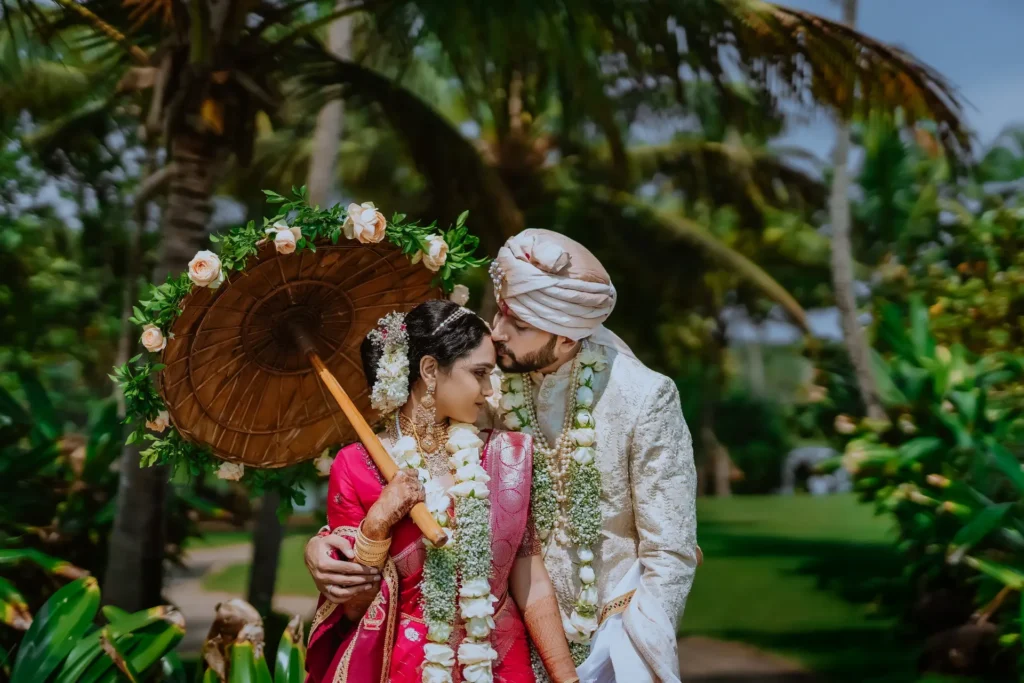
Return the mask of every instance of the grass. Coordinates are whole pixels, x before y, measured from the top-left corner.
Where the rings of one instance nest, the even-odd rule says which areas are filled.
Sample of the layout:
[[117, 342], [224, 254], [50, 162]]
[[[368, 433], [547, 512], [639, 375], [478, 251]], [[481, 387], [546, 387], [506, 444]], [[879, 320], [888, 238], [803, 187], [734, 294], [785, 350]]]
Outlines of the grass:
[[[702, 498], [698, 506], [699, 534], [706, 561], [698, 572], [683, 622], [683, 634], [697, 634], [748, 643], [800, 661], [829, 681], [841, 683], [925, 683], [915, 674], [916, 653], [899, 639], [895, 621], [880, 614], [887, 585], [884, 579], [898, 576], [901, 568], [885, 520], [873, 516], [871, 509], [849, 496], [818, 497], [777, 497]], [[315, 590], [303, 562], [303, 547], [310, 533], [295, 533], [285, 539], [277, 584], [279, 594], [313, 595]], [[247, 583], [248, 565], [238, 564], [203, 579], [205, 589], [240, 593]]]

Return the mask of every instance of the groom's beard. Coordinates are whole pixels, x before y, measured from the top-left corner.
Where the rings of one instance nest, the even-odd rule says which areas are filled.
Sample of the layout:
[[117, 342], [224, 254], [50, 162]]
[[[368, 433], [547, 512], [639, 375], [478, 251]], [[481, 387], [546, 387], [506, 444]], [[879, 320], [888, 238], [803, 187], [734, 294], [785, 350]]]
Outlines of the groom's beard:
[[548, 343], [540, 349], [525, 355], [522, 359], [518, 358], [502, 343], [497, 343], [497, 364], [502, 371], [507, 373], [520, 374], [538, 371], [555, 363], [557, 359], [557, 355], [555, 349], [558, 338], [552, 335]]

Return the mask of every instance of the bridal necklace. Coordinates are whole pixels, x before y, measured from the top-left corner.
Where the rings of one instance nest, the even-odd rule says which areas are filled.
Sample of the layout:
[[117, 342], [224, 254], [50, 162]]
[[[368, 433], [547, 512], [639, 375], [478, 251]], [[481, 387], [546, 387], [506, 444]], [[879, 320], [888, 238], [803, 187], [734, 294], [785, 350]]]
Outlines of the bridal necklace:
[[[484, 444], [476, 427], [466, 424], [451, 424], [445, 431], [442, 447], [426, 454], [415, 423], [396, 414], [393, 426], [395, 438], [390, 452], [399, 468], [414, 468], [424, 486], [428, 510], [449, 536], [450, 541], [444, 547], [436, 547], [424, 538], [426, 550], [421, 587], [424, 620], [427, 626], [427, 642], [424, 646], [423, 682], [450, 681], [456, 664], [461, 665], [464, 680], [486, 683], [493, 681], [492, 662], [498, 657], [490, 642], [496, 598], [491, 594], [490, 577], [492, 565], [489, 477], [483, 468], [481, 450]], [[451, 642], [457, 614], [462, 618], [466, 634], [456, 652]], [[454, 474], [454, 483], [448, 488], [441, 481], [441, 474]], [[403, 435], [403, 421], [412, 430], [413, 436]], [[454, 500], [455, 520], [449, 519], [449, 509]], [[427, 424], [428, 429], [435, 424], [432, 418]]]

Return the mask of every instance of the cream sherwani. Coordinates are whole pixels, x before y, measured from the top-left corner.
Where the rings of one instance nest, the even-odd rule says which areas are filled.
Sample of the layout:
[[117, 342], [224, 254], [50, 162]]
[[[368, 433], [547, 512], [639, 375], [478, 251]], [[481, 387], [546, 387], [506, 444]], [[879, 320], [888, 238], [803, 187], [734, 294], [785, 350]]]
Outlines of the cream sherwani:
[[[629, 683], [679, 680], [675, 635], [697, 567], [695, 496], [696, 480], [691, 437], [682, 414], [678, 390], [671, 380], [610, 347], [598, 347], [605, 351], [610, 367], [597, 375], [595, 387], [596, 460], [601, 476], [602, 533], [593, 554], [601, 608], [632, 588], [637, 590], [628, 610], [607, 620], [594, 638], [594, 653], [611, 647], [616, 650], [591, 659], [580, 669], [591, 674], [582, 681], [625, 681], [624, 674], [630, 674]], [[558, 438], [565, 416], [572, 363], [547, 376], [533, 375], [535, 405], [543, 433], [551, 444]], [[570, 614], [580, 589], [576, 552], [555, 542], [553, 533], [546, 544], [544, 557], [564, 615]]]

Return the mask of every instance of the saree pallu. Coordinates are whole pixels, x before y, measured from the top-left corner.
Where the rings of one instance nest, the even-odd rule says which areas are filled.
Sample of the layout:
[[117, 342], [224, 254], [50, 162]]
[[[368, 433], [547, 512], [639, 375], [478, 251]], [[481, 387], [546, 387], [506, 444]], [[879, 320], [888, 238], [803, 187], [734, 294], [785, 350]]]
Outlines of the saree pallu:
[[[427, 629], [424, 622], [420, 587], [426, 551], [420, 532], [407, 517], [392, 529], [391, 555], [382, 571], [381, 589], [358, 623], [345, 618], [344, 611], [320, 597], [311, 631], [307, 657], [307, 683], [420, 683]], [[486, 441], [481, 458], [490, 478], [492, 568], [491, 591], [498, 599], [490, 641], [499, 656], [493, 665], [495, 683], [534, 683], [526, 631], [520, 614], [508, 591], [508, 577], [517, 558], [541, 552], [529, 518], [529, 495], [532, 477], [532, 443], [526, 435], [504, 432], [482, 432], [481, 437]], [[333, 532], [347, 538], [354, 546], [356, 530], [385, 485], [364, 447], [358, 443], [342, 448], [331, 469], [328, 496], [328, 522]], [[457, 622], [449, 643], [456, 652], [466, 633], [461, 622]], [[452, 672], [455, 683], [463, 680], [458, 665]]]

